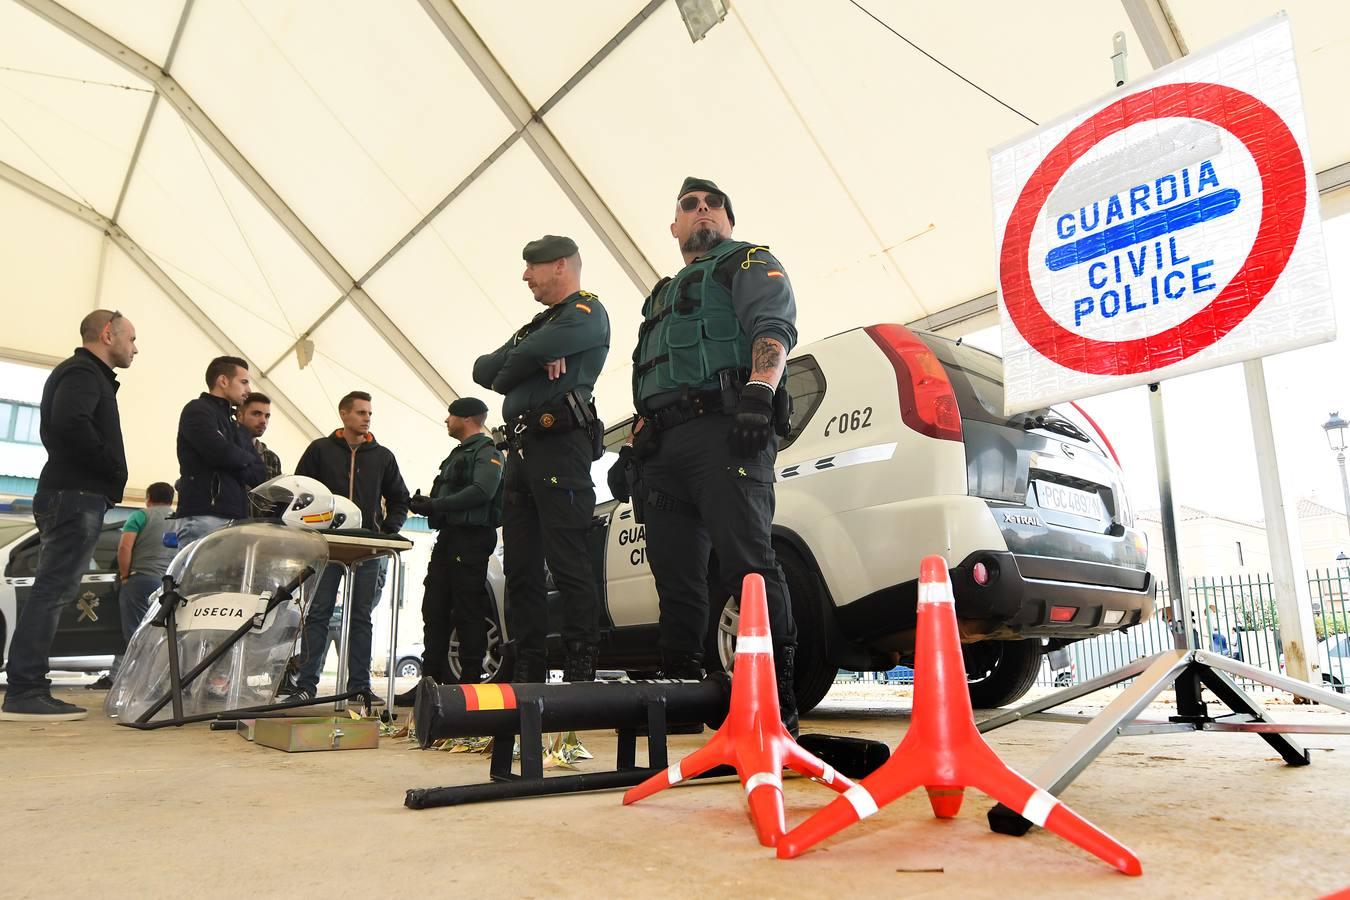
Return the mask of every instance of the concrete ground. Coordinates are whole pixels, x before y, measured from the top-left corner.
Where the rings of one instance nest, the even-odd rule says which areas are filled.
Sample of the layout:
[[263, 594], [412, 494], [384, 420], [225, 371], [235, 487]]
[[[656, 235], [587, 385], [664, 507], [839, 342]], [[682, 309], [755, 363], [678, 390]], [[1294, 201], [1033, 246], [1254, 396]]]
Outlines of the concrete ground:
[[[631, 897], [954, 896], [1316, 897], [1350, 886], [1350, 736], [1299, 736], [1312, 755], [1311, 767], [1288, 768], [1260, 737], [1235, 734], [1164, 735], [1119, 739], [1064, 793], [1065, 802], [1137, 852], [1145, 875], [1131, 879], [1039, 828], [1021, 839], [990, 833], [984, 817], [992, 802], [972, 790], [956, 820], [934, 820], [923, 792], [910, 795], [792, 861], [780, 861], [754, 840], [741, 788], [733, 783], [685, 785], [624, 808], [617, 792], [521, 800], [421, 811], [402, 807], [406, 788], [486, 781], [487, 758], [475, 754], [420, 751], [411, 743], [385, 738], [377, 750], [290, 755], [199, 726], [145, 733], [118, 727], [95, 710], [85, 722], [39, 726], [0, 723], [0, 860], [0, 894], [6, 897], [131, 896], [137, 897], [446, 895], [510, 897], [610, 896]], [[803, 730], [876, 738], [894, 746], [908, 724], [908, 688], [842, 684], [803, 724]], [[1025, 721], [990, 734], [993, 749], [1028, 773], [1071, 736], [1074, 725]], [[790, 827], [830, 799], [829, 789], [795, 777], [785, 782]], [[1350, 715], [1270, 700], [1266, 705], [1285, 721], [1350, 722]], [[613, 768], [613, 732], [586, 732], [581, 738], [596, 757], [582, 772]], [[101, 701], [104, 695], [62, 686], [57, 695], [72, 702]], [[675, 736], [671, 748], [676, 759], [699, 745], [703, 737]], [[1159, 703], [1149, 716], [1162, 719], [1169, 710]], [[1090, 713], [1106, 700], [1077, 707]]]

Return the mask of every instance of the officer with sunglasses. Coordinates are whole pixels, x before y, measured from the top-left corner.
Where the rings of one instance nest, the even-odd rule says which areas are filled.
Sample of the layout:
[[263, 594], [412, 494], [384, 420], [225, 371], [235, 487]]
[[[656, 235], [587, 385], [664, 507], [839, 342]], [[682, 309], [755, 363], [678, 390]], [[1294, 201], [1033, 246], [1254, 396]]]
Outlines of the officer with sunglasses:
[[647, 554], [660, 599], [659, 643], [666, 677], [699, 678], [708, 635], [710, 551], [716, 554], [718, 596], [739, 595], [744, 576], [756, 572], [765, 578], [781, 713], [785, 724], [796, 734], [797, 710], [793, 687], [796, 634], [786, 582], [771, 543], [777, 435], [787, 434], [789, 409], [782, 383], [786, 359], [797, 339], [795, 299], [784, 266], [763, 246], [731, 239], [735, 220], [730, 198], [711, 180], [688, 177], [680, 187], [672, 230], [686, 265], [673, 276], [660, 280], [646, 300], [633, 361], [634, 404], [638, 413], [631, 456], [637, 465], [631, 491], [635, 509], [646, 527]]
[[546, 681], [548, 620], [545, 585], [545, 560], [563, 600], [564, 681], [594, 681], [598, 650], [600, 603], [585, 540], [594, 512], [595, 494], [589, 466], [600, 456], [603, 429], [592, 400], [593, 387], [608, 354], [610, 328], [606, 310], [595, 295], [580, 289], [581, 260], [576, 243], [567, 237], [548, 235], [524, 246], [524, 279], [536, 301], [547, 307], [497, 350], [476, 359], [473, 372], [475, 382], [505, 395], [503, 408], [509, 445], [503, 478], [503, 560], [507, 586], [506, 618], [515, 655], [513, 682]]

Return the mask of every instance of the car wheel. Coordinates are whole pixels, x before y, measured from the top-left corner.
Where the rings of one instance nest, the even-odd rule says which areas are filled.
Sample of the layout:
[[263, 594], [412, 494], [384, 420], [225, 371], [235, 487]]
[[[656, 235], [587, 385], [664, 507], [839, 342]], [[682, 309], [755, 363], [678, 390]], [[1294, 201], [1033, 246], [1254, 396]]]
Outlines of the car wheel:
[[402, 678], [407, 678], [420, 679], [422, 672], [422, 666], [419, 660], [411, 657], [407, 657], [399, 660], [396, 666], [396, 676]]
[[[495, 621], [488, 617], [487, 648], [483, 663], [484, 680], [493, 683], [509, 680], [510, 673], [503, 665], [503, 650], [500, 630]], [[459, 655], [459, 643], [457, 628], [452, 630], [449, 641], [449, 665], [452, 673], [457, 680], [460, 676], [462, 671]]]
[[[779, 562], [783, 569], [793, 607], [794, 618], [798, 625], [798, 641], [794, 664], [794, 689], [800, 714], [805, 714], [819, 704], [834, 683], [836, 671], [826, 658], [819, 622], [823, 602], [818, 582], [793, 552], [779, 550]], [[736, 636], [739, 628], [739, 603], [733, 596], [725, 596], [720, 603], [712, 603], [713, 612], [705, 655], [704, 668], [711, 672], [718, 670], [730, 674], [734, 665]]]
[[1346, 694], [1346, 686], [1340, 679], [1327, 673], [1323, 673], [1323, 679], [1328, 688], [1338, 693]]
[[1067, 687], [1072, 685], [1072, 674], [1066, 671], [1056, 674], [1053, 682], [1055, 687]]
[[1025, 695], [1034, 683], [1040, 668], [1042, 650], [1040, 641], [1036, 639], [1011, 641], [984, 641], [962, 645], [971, 703], [976, 708], [997, 708], [1013, 702]]

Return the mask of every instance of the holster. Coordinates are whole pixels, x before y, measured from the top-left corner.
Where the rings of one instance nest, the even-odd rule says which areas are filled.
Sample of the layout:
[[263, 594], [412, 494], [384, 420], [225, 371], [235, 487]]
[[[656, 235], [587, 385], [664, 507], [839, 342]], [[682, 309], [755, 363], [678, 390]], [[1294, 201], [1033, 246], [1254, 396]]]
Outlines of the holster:
[[648, 419], [640, 431], [634, 432], [633, 449], [634, 456], [638, 460], [647, 459], [654, 455], [659, 447], [659, 429], [655, 427], [652, 420]]

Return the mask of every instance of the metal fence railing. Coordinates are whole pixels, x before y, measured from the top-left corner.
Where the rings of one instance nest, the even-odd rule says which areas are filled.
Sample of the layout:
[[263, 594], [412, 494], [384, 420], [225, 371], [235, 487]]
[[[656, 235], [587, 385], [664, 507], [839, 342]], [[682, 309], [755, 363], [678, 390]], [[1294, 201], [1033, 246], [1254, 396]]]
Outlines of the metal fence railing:
[[[1196, 646], [1273, 671], [1282, 671], [1283, 660], [1280, 642], [1278, 609], [1271, 576], [1265, 574], [1191, 578], [1188, 587]], [[1172, 648], [1173, 643], [1165, 611], [1171, 606], [1167, 586], [1159, 583], [1155, 597], [1155, 613], [1150, 620], [1132, 628], [1072, 644], [1067, 649], [1070, 667], [1053, 668], [1047, 656], [1036, 683], [1043, 686], [1064, 685], [1097, 677], [1141, 657]], [[1350, 682], [1350, 571], [1343, 569], [1317, 569], [1306, 572], [1318, 641], [1316, 649], [1325, 682], [1341, 690]], [[1248, 688], [1264, 689], [1259, 685], [1247, 684]]]

